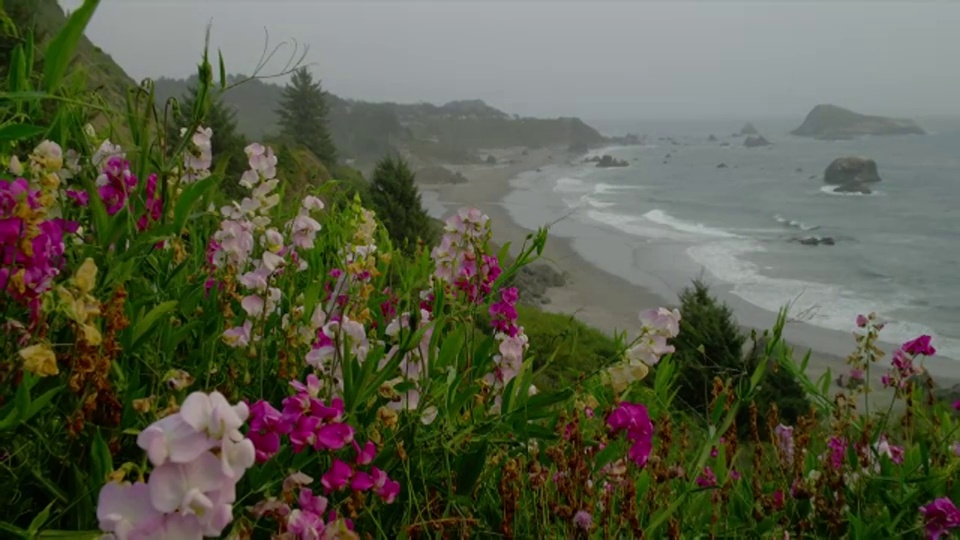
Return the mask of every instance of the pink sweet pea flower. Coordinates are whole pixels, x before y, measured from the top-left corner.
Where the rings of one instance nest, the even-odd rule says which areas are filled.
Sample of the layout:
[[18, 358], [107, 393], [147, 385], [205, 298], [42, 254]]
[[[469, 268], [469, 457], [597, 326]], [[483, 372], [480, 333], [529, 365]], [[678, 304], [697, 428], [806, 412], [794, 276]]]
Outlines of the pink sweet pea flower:
[[366, 465], [372, 462], [376, 455], [376, 445], [371, 441], [367, 441], [362, 448], [354, 441], [353, 445], [357, 455], [356, 461], [357, 465]]
[[162, 515], [151, 503], [148, 484], [142, 483], [131, 484], [127, 483], [107, 482], [100, 491], [97, 507], [97, 517], [99, 521], [99, 527], [101, 531], [114, 534], [116, 538], [130, 538], [142, 535], [146, 536], [161, 527]]
[[304, 488], [300, 490], [298, 498], [300, 509], [311, 512], [319, 516], [323, 514], [326, 510], [328, 505], [328, 501], [325, 497], [316, 495], [308, 488]]
[[349, 424], [341, 423], [332, 423], [321, 426], [316, 433], [316, 438], [314, 446], [317, 450], [339, 450], [348, 444], [353, 440], [354, 430]]
[[927, 335], [922, 335], [903, 344], [902, 349], [909, 354], [914, 355], [932, 356], [936, 354], [936, 349], [931, 344], [931, 336]]
[[218, 458], [209, 452], [201, 455], [198, 459], [186, 464], [167, 463], [154, 469], [150, 476], [148, 483], [151, 503], [159, 511], [165, 513], [179, 512], [197, 515], [205, 535], [212, 536], [219, 536], [223, 528], [232, 521], [232, 504], [235, 499], [235, 488], [232, 478], [223, 474]]
[[960, 512], [950, 499], [945, 497], [936, 499], [920, 508], [920, 512], [923, 517], [928, 540], [936, 540], [945, 535], [951, 535], [950, 531], [960, 527]]
[[709, 466], [705, 466], [703, 471], [701, 475], [697, 478], [696, 482], [698, 486], [702, 488], [715, 487], [718, 483], [717, 478], [715, 474]]
[[327, 492], [337, 491], [343, 489], [349, 482], [353, 474], [353, 470], [350, 465], [334, 457], [330, 469], [321, 476], [321, 483]]
[[400, 484], [392, 480], [388, 477], [386, 472], [374, 467], [371, 470], [373, 481], [373, 485], [375, 494], [388, 504], [394, 502], [400, 491]]

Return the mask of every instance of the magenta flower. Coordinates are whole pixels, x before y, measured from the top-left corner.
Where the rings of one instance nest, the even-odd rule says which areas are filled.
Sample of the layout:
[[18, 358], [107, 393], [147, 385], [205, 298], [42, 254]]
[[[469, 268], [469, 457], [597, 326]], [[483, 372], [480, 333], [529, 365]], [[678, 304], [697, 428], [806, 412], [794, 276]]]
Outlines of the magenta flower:
[[138, 219], [137, 227], [139, 231], [147, 230], [150, 223], [158, 221], [162, 215], [162, 203], [157, 192], [157, 174], [151, 174], [146, 181], [145, 192], [145, 199], [146, 213]]
[[334, 457], [330, 469], [321, 476], [321, 483], [328, 493], [334, 491], [342, 490], [349, 482], [353, 474], [353, 470], [350, 465]]
[[330, 423], [317, 428], [314, 446], [317, 450], [339, 450], [348, 444], [353, 441], [354, 429], [350, 425], [343, 423]]
[[953, 403], [952, 408], [955, 410], [960, 410], [960, 400], [958, 400]]
[[925, 527], [927, 534], [927, 538], [931, 540], [937, 540], [943, 535], [949, 535], [951, 530], [960, 527], [960, 512], [950, 499], [945, 497], [936, 499], [920, 508], [920, 512], [923, 517]]
[[645, 405], [622, 402], [608, 417], [607, 423], [612, 433], [616, 434], [621, 431], [626, 431], [628, 440], [633, 442], [627, 456], [639, 467], [644, 467], [652, 450], [652, 440], [654, 428]]
[[107, 213], [112, 216], [121, 210], [127, 203], [128, 197], [132, 189], [137, 186], [138, 180], [129, 169], [129, 163], [120, 156], [115, 155], [108, 158], [97, 181], [98, 192], [106, 207]]
[[357, 465], [366, 465], [372, 462], [376, 455], [376, 447], [372, 441], [367, 441], [362, 448], [354, 441], [353, 446], [357, 453], [357, 457], [356, 461]]
[[858, 314], [856, 318], [856, 325], [860, 328], [864, 328], [866, 327], [868, 323], [868, 319], [865, 315], [861, 314]]
[[373, 485], [374, 493], [386, 503], [391, 504], [399, 494], [400, 490], [400, 484], [390, 479], [385, 471], [373, 467], [371, 470], [373, 481]]
[[778, 489], [772, 495], [774, 507], [778, 510], [784, 508], [785, 504], [785, 496], [783, 491]]
[[847, 449], [848, 444], [846, 440], [836, 436], [832, 436], [827, 443], [830, 450], [829, 459], [831, 464], [834, 469], [838, 469], [842, 468]]
[[705, 466], [703, 471], [701, 475], [697, 478], [696, 482], [699, 487], [704, 488], [715, 487], [718, 483], [717, 478], [715, 474], [709, 466]]
[[922, 335], [912, 340], [904, 343], [902, 347], [904, 351], [912, 355], [932, 356], [936, 354], [936, 349], [931, 344], [931, 336], [927, 335]]
[[589, 531], [592, 527], [593, 519], [591, 514], [583, 510], [579, 510], [574, 514], [573, 521], [574, 525], [578, 528], [584, 531]]
[[82, 207], [86, 207], [89, 203], [89, 195], [86, 191], [74, 190], [69, 190], [69, 189], [65, 191], [66, 196], [70, 199], [77, 205]]
[[266, 401], [260, 400], [250, 407], [249, 430], [246, 437], [253, 443], [255, 450], [257, 463], [264, 463], [279, 452], [280, 444], [280, 435], [279, 430], [282, 414]]

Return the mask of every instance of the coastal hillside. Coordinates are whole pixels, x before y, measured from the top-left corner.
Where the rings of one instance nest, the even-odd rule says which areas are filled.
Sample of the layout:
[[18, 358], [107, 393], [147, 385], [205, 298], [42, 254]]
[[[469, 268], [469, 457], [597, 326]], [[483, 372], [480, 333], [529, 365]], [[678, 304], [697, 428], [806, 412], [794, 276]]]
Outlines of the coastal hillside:
[[[330, 127], [335, 144], [344, 157], [363, 162], [374, 160], [391, 151], [400, 151], [425, 161], [467, 163], [481, 159], [481, 149], [523, 146], [534, 148], [547, 146], [594, 147], [607, 143], [607, 138], [578, 118], [560, 118], [552, 119], [524, 118], [506, 113], [480, 100], [459, 100], [440, 105], [425, 103], [409, 104], [364, 102], [327, 94]], [[224, 93], [223, 102], [235, 111], [239, 131], [254, 140], [269, 135], [277, 128], [277, 109], [283, 86], [258, 80], [249, 80]], [[184, 95], [196, 79], [174, 79], [161, 77], [156, 80], [156, 92], [159, 104]], [[240, 80], [243, 76], [232, 76], [231, 80]]]
[[[87, 88], [94, 92], [112, 106], [122, 106], [127, 87], [137, 84], [110, 56], [83, 35], [78, 44], [70, 68], [71, 73], [81, 73]], [[56, 0], [3, 0], [2, 5], [4, 11], [17, 29], [33, 29], [35, 41], [41, 45], [40, 51], [44, 50], [44, 46], [66, 23], [66, 15]], [[0, 76], [5, 78], [8, 65], [9, 52], [16, 44], [21, 36], [11, 35], [9, 31], [4, 31], [0, 48]], [[35, 58], [36, 63], [42, 62], [42, 54]]]
[[900, 119], [878, 116], [865, 115], [833, 105], [822, 104], [814, 107], [804, 120], [803, 124], [792, 132], [793, 135], [830, 140], [840, 140], [866, 135], [888, 135], [925, 134], [924, 130], [915, 122], [909, 119]]

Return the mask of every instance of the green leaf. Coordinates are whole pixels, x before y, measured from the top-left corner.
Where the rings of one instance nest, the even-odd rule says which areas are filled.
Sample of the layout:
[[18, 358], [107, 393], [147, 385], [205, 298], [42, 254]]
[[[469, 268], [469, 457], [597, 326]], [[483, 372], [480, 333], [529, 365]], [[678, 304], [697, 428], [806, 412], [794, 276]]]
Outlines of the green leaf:
[[51, 509], [55, 501], [53, 501], [45, 507], [42, 511], [37, 514], [31, 522], [28, 528], [28, 535], [32, 537], [35, 536], [42, 526], [48, 521]]
[[498, 253], [498, 260], [501, 266], [505, 264], [505, 262], [509, 256], [509, 250], [511, 246], [511, 242], [506, 242], [501, 248]]
[[220, 82], [221, 90], [226, 89], [227, 84], [227, 80], [225, 64], [222, 52], [222, 50], [218, 49], [219, 64], [219, 68]]
[[64, 387], [61, 385], [42, 394], [31, 402], [31, 404], [22, 420], [23, 422], [27, 421], [32, 417], [42, 411]]
[[470, 495], [473, 491], [475, 485], [485, 467], [484, 467], [488, 450], [488, 443], [484, 441], [479, 444], [479, 447], [472, 452], [465, 455], [459, 460], [459, 464], [457, 468], [457, 488], [456, 493], [459, 495]]
[[559, 391], [539, 393], [528, 398], [526, 402], [525, 413], [525, 418], [532, 419], [548, 416], [553, 413], [551, 406], [569, 399], [573, 394], [573, 389], [567, 388]]
[[6, 522], [0, 521], [0, 532], [6, 532], [21, 538], [28, 538], [28, 531], [25, 530]]
[[149, 331], [153, 328], [160, 318], [172, 311], [178, 304], [178, 300], [171, 300], [163, 303], [156, 306], [136, 324], [133, 331], [132, 344], [131, 350], [136, 350]]
[[186, 223], [194, 206], [201, 197], [219, 180], [219, 176], [212, 175], [185, 188], [176, 203], [173, 222], [175, 232], [180, 232]]
[[66, 71], [85, 29], [99, 4], [99, 0], [85, 0], [82, 6], [75, 10], [59, 33], [52, 39], [47, 47], [44, 57], [44, 71], [43, 88], [49, 92], [58, 87]]
[[46, 128], [39, 126], [27, 124], [20, 124], [11, 123], [0, 126], [0, 142], [5, 141], [16, 141], [33, 138], [45, 132]]
[[101, 432], [98, 430], [92, 442], [90, 452], [93, 466], [92, 475], [96, 486], [106, 481], [109, 474], [113, 472], [113, 468], [112, 457], [107, 444], [103, 438]]
[[462, 350], [464, 341], [464, 332], [462, 328], [457, 328], [444, 337], [444, 341], [437, 356], [437, 361], [433, 363], [431, 371], [438, 372], [443, 370], [448, 366], [455, 366], [458, 356]]

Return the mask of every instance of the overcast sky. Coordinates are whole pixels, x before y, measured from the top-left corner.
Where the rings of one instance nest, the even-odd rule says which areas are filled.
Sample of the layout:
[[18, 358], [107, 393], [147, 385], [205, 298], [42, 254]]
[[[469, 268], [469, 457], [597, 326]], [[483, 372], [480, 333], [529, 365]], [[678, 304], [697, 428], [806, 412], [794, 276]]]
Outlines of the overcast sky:
[[[167, 0], [103, 0], [87, 34], [135, 78], [193, 74], [203, 43], [205, 26], [212, 21], [212, 46], [223, 50], [229, 72], [251, 72], [261, 54], [266, 27], [273, 43], [293, 39], [310, 46], [311, 69], [331, 92], [350, 98], [407, 102], [479, 98], [510, 112], [541, 116], [577, 115], [590, 119], [804, 115], [815, 103], [830, 102], [868, 113], [910, 116], [960, 114], [960, 70], [956, 59], [960, 46], [960, 3], [746, 2], [506, 2], [413, 1]], [[60, 0], [67, 10], [82, 3], [78, 0]]]

